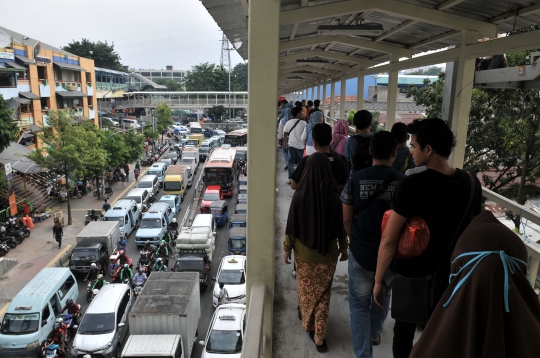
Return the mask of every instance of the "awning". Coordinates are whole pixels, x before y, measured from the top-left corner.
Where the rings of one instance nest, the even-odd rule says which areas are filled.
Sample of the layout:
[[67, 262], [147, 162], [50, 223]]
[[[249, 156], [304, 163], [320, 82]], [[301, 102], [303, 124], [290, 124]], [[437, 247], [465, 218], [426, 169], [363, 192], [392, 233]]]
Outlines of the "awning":
[[4, 65], [5, 65], [12, 68], [18, 69], [20, 71], [26, 71], [27, 69], [27, 68], [18, 64], [14, 62], [5, 62]]
[[67, 98], [80, 98], [87, 97], [87, 94], [80, 91], [56, 91], [56, 94], [62, 97]]
[[83, 68], [77, 65], [64, 63], [60, 62], [56, 62], [53, 64], [59, 68], [69, 70], [77, 71], [81, 71], [86, 72], [86, 69]]
[[21, 137], [21, 138], [25, 139], [26, 138], [30, 138], [34, 137], [34, 134], [32, 133], [26, 132], [28, 133], [23, 133]]
[[40, 132], [44, 131], [43, 130], [43, 129], [35, 124], [31, 124], [30, 129], [31, 127], [31, 131], [35, 133]]
[[7, 67], [2, 66], [4, 65], [0, 65], [0, 72], [19, 72], [20, 70], [15, 68]]
[[16, 60], [25, 65], [30, 65], [28, 64], [35, 65], [36, 65], [35, 61], [31, 60], [27, 57], [23, 56], [15, 56]]
[[22, 104], [26, 104], [30, 102], [30, 100], [25, 98], [15, 97], [14, 97], [10, 99], [8, 107], [11, 109], [17, 108], [18, 107]]
[[154, 88], [155, 89], [167, 89], [167, 87], [163, 85], [160, 85], [141, 75], [137, 73], [129, 73], [129, 75], [130, 75], [136, 79]]
[[37, 95], [31, 92], [19, 92], [19, 96], [21, 96], [27, 99], [31, 99], [31, 100], [35, 99], [39, 99], [41, 98]]
[[0, 163], [4, 164], [10, 163], [13, 169], [23, 173], [37, 173], [43, 170], [35, 163], [24, 156], [32, 152], [29, 148], [15, 142], [11, 142], [9, 147], [4, 150], [0, 155]]

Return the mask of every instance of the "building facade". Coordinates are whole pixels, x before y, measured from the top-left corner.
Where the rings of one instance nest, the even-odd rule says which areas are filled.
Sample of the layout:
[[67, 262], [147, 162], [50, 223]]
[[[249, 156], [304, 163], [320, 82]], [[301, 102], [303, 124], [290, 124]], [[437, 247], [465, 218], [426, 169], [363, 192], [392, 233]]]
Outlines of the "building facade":
[[14, 110], [13, 119], [19, 122], [20, 129], [17, 142], [31, 149], [41, 146], [35, 134], [47, 127], [47, 111], [52, 110], [69, 110], [74, 112], [74, 117], [78, 120], [91, 120], [97, 124], [97, 106], [94, 61], [89, 59], [73, 55], [60, 49], [41, 42], [0, 26], [0, 93], [9, 103], [9, 107]]
[[159, 70], [139, 69], [137, 70], [132, 68], [132, 72], [137, 73], [155, 82], [157, 80], [172, 80], [178, 83], [183, 83], [185, 75], [186, 75], [186, 71], [182, 70], [174, 70], [173, 67], [168, 65], [165, 70]]

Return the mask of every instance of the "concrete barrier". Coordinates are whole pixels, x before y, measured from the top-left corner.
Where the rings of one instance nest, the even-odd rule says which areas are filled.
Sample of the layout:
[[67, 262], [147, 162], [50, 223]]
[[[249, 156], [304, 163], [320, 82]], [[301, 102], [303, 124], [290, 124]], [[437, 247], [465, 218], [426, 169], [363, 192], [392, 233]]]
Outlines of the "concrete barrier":
[[18, 264], [18, 260], [17, 259], [9, 258], [0, 258], [0, 276], [4, 275], [7, 272]]

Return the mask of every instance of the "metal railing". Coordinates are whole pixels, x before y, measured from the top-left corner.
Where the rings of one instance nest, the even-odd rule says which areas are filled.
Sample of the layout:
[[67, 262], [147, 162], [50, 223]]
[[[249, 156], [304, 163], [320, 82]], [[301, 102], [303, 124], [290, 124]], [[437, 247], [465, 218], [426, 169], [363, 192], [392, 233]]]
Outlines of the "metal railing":
[[[172, 108], [185, 108], [208, 107], [220, 105], [227, 107], [230, 102], [226, 99], [200, 98], [196, 99], [192, 98], [191, 99], [183, 98], [135, 98], [133, 99], [116, 99], [115, 104], [116, 108], [122, 107], [126, 108], [139, 107], [155, 107], [163, 102], [168, 104]], [[248, 108], [248, 99], [236, 99], [238, 100], [231, 99], [230, 106], [234, 108]], [[101, 109], [110, 109], [111, 105], [110, 101], [105, 103], [100, 103]]]
[[256, 358], [264, 356], [264, 349], [266, 342], [266, 338], [263, 332], [263, 325], [265, 320], [264, 313], [264, 308], [266, 296], [266, 288], [264, 284], [260, 283], [254, 283], [251, 288], [249, 299], [249, 307], [247, 313], [245, 337], [241, 353], [241, 358]]

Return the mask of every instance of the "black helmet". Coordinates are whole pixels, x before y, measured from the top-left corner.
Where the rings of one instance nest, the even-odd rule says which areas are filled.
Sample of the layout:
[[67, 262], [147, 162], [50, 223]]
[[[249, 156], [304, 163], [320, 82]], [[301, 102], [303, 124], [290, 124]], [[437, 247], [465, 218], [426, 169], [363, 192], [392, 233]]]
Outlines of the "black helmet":
[[71, 306], [73, 303], [73, 299], [68, 299], [66, 302], [68, 306]]

